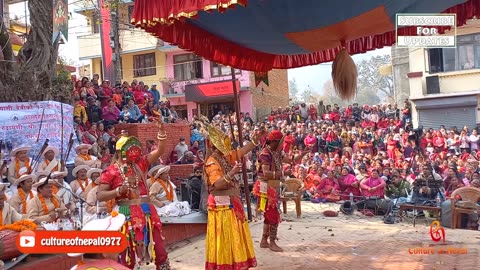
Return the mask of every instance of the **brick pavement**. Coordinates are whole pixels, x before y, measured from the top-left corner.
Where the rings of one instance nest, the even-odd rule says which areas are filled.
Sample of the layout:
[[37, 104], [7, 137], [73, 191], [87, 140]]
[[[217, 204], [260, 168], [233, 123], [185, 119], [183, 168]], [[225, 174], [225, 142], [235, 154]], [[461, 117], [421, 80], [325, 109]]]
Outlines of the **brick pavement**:
[[[480, 262], [479, 251], [480, 233], [476, 231], [446, 229], [446, 237], [447, 241], [445, 245], [435, 243], [430, 239], [429, 230], [426, 222], [417, 222], [416, 228], [407, 220], [400, 223], [390, 225], [384, 224], [379, 217], [366, 217], [361, 215], [345, 216], [341, 214], [337, 217], [323, 217], [322, 212], [327, 209], [337, 210], [339, 205], [319, 204], [312, 204], [308, 202], [303, 202], [302, 207], [303, 217], [299, 219], [295, 218], [293, 204], [289, 205], [288, 212], [284, 217], [285, 221], [279, 227], [279, 243], [286, 251], [282, 253], [275, 253], [259, 248], [262, 226], [262, 221], [252, 222], [250, 226], [255, 247], [259, 270], [287, 269], [291, 270], [302, 269], [377, 269], [440, 270], [468, 270], [479, 269]], [[176, 270], [192, 270], [203, 269], [204, 257], [204, 236], [188, 242], [174, 246], [170, 252], [170, 259]], [[467, 249], [467, 254], [448, 255], [437, 253], [442, 247], [446, 248], [450, 247]], [[432, 255], [422, 254], [413, 255], [409, 254], [409, 248], [422, 248], [426, 250], [433, 248], [436, 254]]]

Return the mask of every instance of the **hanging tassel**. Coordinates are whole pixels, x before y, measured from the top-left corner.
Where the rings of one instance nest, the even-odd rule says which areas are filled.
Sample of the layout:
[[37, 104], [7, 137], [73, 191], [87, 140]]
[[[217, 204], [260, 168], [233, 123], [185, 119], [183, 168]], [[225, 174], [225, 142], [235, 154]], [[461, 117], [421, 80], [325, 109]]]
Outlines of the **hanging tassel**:
[[152, 223], [150, 217], [148, 220], [149, 231], [150, 233], [150, 243], [148, 247], [150, 257], [152, 262], [156, 262], [155, 261], [156, 256], [154, 246], [153, 232], [153, 228]]
[[341, 99], [349, 101], [355, 97], [357, 90], [357, 82], [358, 74], [357, 67], [351, 56], [348, 53], [345, 47], [345, 42], [342, 42], [342, 50], [336, 55], [335, 59], [332, 64], [332, 78], [334, 87], [336, 92]]
[[266, 203], [267, 199], [265, 195], [263, 194], [261, 194], [260, 198], [260, 202], [259, 209], [260, 211], [265, 212], [266, 208]]

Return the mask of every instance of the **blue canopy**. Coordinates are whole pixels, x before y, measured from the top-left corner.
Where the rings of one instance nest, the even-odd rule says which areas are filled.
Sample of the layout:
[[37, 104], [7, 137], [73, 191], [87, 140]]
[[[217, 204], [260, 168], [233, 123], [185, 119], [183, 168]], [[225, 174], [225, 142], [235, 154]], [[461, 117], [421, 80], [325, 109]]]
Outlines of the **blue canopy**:
[[[396, 39], [395, 27], [396, 13], [457, 13], [457, 24], [462, 25], [469, 19], [480, 14], [480, 0], [370, 0], [366, 1], [330, 0], [242, 0], [192, 0], [188, 1], [172, 0], [136, 0], [132, 22], [161, 39], [213, 61], [238, 68], [255, 71], [266, 71], [276, 68], [290, 68], [332, 61], [339, 50], [343, 47], [351, 54], [361, 53], [394, 44]], [[402, 33], [414, 33], [416, 29], [409, 27], [401, 29]]]

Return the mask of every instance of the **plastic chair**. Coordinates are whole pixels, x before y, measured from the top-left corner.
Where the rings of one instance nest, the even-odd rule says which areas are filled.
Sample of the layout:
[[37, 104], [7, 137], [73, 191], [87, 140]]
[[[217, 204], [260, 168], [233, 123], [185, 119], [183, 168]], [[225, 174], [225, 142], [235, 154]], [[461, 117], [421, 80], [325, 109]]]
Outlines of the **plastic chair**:
[[[451, 195], [451, 212], [452, 220], [451, 225], [452, 229], [456, 229], [461, 221], [461, 214], [466, 214], [470, 215], [477, 211], [480, 208], [477, 203], [480, 199], [480, 189], [473, 187], [463, 187], [454, 191]], [[460, 201], [454, 198], [458, 196], [457, 195], [461, 197]], [[457, 202], [464, 202], [462, 206]]]
[[304, 182], [299, 179], [292, 178], [285, 180], [285, 182], [281, 185], [284, 187], [282, 191], [280, 196], [280, 200], [282, 203], [283, 209], [283, 213], [286, 214], [287, 212], [287, 202], [290, 201], [294, 201], [296, 205], [296, 208], [297, 218], [301, 218], [301, 200], [303, 192], [303, 183]]

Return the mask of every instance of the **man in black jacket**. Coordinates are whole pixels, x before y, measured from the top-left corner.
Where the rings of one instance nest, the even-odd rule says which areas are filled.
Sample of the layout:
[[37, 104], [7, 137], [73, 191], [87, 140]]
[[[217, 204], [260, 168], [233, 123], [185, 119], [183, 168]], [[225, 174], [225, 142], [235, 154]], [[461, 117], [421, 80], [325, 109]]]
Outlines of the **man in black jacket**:
[[100, 107], [96, 105], [96, 101], [95, 98], [91, 97], [90, 96], [87, 100], [88, 105], [86, 108], [87, 117], [90, 124], [95, 123], [102, 121], [102, 111]]

